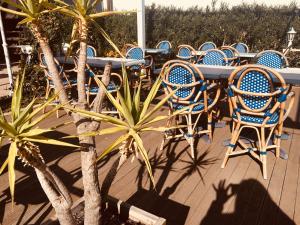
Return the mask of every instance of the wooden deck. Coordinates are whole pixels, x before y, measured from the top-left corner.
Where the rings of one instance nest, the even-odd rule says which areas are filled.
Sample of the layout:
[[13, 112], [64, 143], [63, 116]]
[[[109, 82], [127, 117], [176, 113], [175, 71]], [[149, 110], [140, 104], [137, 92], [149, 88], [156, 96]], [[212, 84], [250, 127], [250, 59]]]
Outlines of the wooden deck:
[[[213, 142], [209, 144], [202, 137], [197, 142], [197, 158], [193, 161], [189, 154], [189, 147], [186, 141], [174, 142], [166, 145], [163, 151], [158, 151], [161, 141], [161, 134], [151, 133], [144, 136], [144, 141], [150, 155], [155, 177], [156, 186], [154, 191], [144, 166], [139, 160], [129, 160], [122, 166], [109, 190], [109, 194], [167, 219], [167, 225], [207, 225], [211, 224], [266, 225], [300, 224], [300, 131], [292, 128], [284, 130], [291, 135], [288, 140], [282, 141], [282, 146], [289, 155], [289, 160], [276, 159], [272, 152], [268, 152], [268, 180], [263, 179], [259, 164], [248, 155], [230, 158], [225, 170], [220, 168], [226, 147], [223, 146], [223, 141], [230, 137], [229, 126], [215, 129]], [[24, 168], [21, 164], [17, 163], [16, 203], [12, 211], [8, 187], [7, 173], [0, 176], [0, 224], [6, 225], [19, 224], [41, 224], [53, 215], [53, 211], [38, 183], [36, 177], [31, 168]], [[46, 160], [51, 167], [67, 185], [72, 194], [75, 201], [83, 195], [80, 166], [80, 153], [76, 150], [57, 147], [41, 146], [42, 152]], [[119, 155], [114, 153], [110, 158], [99, 163], [99, 176], [101, 184]], [[112, 135], [97, 139], [99, 152], [116, 137]], [[51, 126], [67, 120], [67, 116], [63, 116], [59, 119], [52, 118], [43, 126]], [[56, 135], [63, 133], [71, 134], [74, 128], [72, 124], [63, 128]], [[1, 163], [6, 155], [5, 147], [0, 151]]]

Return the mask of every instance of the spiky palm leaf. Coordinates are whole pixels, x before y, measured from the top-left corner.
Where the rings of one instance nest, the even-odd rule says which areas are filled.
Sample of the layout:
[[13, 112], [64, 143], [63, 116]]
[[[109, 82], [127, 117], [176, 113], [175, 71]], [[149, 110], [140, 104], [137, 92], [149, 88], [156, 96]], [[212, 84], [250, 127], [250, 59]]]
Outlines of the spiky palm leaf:
[[[81, 134], [84, 136], [92, 136], [110, 134], [120, 132], [124, 133], [118, 138], [106, 149], [102, 153], [99, 157], [98, 160], [102, 158], [121, 145], [125, 143], [129, 143], [128, 151], [135, 154], [139, 153], [142, 157], [145, 163], [151, 179], [154, 184], [154, 181], [148, 155], [143, 143], [141, 136], [142, 133], [152, 131], [157, 131], [162, 132], [169, 129], [173, 129], [176, 127], [159, 127], [153, 126], [154, 123], [168, 119], [170, 116], [155, 115], [157, 111], [161, 108], [176, 91], [175, 90], [161, 100], [152, 109], [150, 104], [156, 96], [161, 84], [161, 80], [159, 77], [153, 85], [147, 97], [144, 102], [141, 102], [140, 96], [141, 92], [141, 82], [132, 95], [130, 87], [125, 69], [123, 67], [123, 93], [117, 91], [117, 98], [114, 97], [105, 87], [101, 80], [95, 78], [99, 87], [104, 89], [106, 94], [110, 101], [118, 111], [120, 114], [120, 118], [115, 118], [115, 117], [99, 113], [93, 112], [67, 107], [68, 109], [87, 117], [89, 117], [97, 121], [101, 121], [109, 123], [112, 127], [92, 132]], [[175, 116], [188, 108], [184, 108], [174, 113], [172, 116]]]
[[58, 110], [62, 106], [57, 106], [45, 114], [40, 115], [44, 108], [48, 106], [57, 96], [55, 95], [44, 103], [35, 107], [36, 103], [36, 99], [33, 99], [25, 108], [21, 108], [23, 83], [25, 74], [25, 70], [21, 77], [17, 77], [11, 104], [11, 109], [10, 120], [7, 120], [0, 107], [0, 126], [1, 130], [0, 141], [0, 148], [4, 138], [8, 139], [10, 144], [7, 160], [5, 160], [0, 169], [0, 175], [7, 166], [8, 168], [10, 190], [13, 203], [15, 184], [15, 173], [14, 166], [16, 157], [18, 157], [27, 165], [34, 166], [36, 162], [43, 162], [43, 159], [40, 153], [39, 147], [34, 143], [39, 143], [71, 147], [78, 147], [78, 146], [62, 141], [46, 137], [44, 134], [53, 131], [53, 129], [42, 129], [37, 127], [37, 125]]

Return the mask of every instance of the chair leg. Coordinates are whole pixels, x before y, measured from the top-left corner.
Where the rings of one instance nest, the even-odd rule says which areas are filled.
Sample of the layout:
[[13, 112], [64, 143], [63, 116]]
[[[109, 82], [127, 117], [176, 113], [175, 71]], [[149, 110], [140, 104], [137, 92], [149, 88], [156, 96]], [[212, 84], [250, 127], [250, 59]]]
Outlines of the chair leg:
[[[51, 90], [48, 83], [47, 82], [45, 97], [46, 100], [48, 100], [49, 96]], [[46, 107], [44, 107], [43, 109], [43, 113], [44, 115], [46, 111]]]
[[263, 178], [266, 179], [267, 179], [267, 157], [266, 159], [267, 155], [266, 146], [267, 142], [266, 144], [265, 133], [265, 129], [263, 126], [261, 129], [261, 142], [260, 157], [262, 164], [263, 174]]
[[280, 123], [276, 129], [275, 132], [276, 137], [275, 138], [275, 145], [277, 146], [276, 149], [275, 154], [278, 159], [280, 156], [280, 150], [281, 142], [281, 138], [283, 127], [283, 123]]
[[221, 166], [221, 168], [225, 168], [227, 162], [230, 154], [231, 154], [238, 139], [239, 135], [240, 124], [238, 123], [237, 123], [234, 130], [232, 134], [232, 138], [231, 139], [230, 144], [227, 149], [223, 162]]
[[190, 143], [191, 151], [191, 155], [194, 160], [195, 155], [194, 148], [194, 134], [192, 120], [192, 115], [190, 114], [188, 114], [187, 118], [186, 116], [188, 127], [188, 131], [187, 138], [189, 145]]
[[208, 128], [208, 132], [210, 133], [208, 133], [210, 141], [212, 142], [212, 112], [209, 112], [208, 115], [208, 126], [207, 124]]

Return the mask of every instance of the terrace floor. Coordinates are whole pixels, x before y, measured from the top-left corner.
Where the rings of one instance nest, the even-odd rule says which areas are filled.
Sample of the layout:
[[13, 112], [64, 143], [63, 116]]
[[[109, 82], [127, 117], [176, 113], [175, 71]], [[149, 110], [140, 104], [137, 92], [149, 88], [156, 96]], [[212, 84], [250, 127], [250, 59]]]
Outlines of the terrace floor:
[[[162, 134], [154, 133], [147, 134], [143, 138], [149, 152], [156, 182], [156, 188], [153, 190], [144, 165], [138, 160], [129, 160], [122, 166], [109, 190], [109, 194], [167, 219], [167, 225], [205, 225], [212, 224], [267, 225], [300, 224], [300, 130], [289, 128], [284, 131], [290, 134], [289, 140], [282, 141], [282, 146], [289, 155], [289, 160], [276, 159], [272, 152], [268, 152], [268, 180], [263, 179], [259, 164], [248, 155], [241, 156], [230, 159], [225, 169], [220, 168], [226, 147], [223, 146], [223, 140], [230, 137], [229, 124], [225, 128], [215, 128], [213, 143], [209, 144], [202, 137], [197, 144], [197, 158], [193, 161], [189, 154], [189, 147], [186, 141], [180, 141], [166, 144], [164, 151], [159, 151]], [[15, 203], [14, 210], [12, 210], [8, 187], [7, 172], [0, 176], [0, 224], [6, 225], [19, 224], [41, 224], [53, 215], [53, 210], [41, 188], [32, 169], [16, 163], [17, 177]], [[80, 153], [76, 150], [57, 147], [41, 146], [42, 152], [51, 168], [65, 183], [71, 192], [75, 201], [83, 195], [80, 166]], [[99, 177], [101, 184], [106, 175], [118, 158], [118, 154], [113, 154], [108, 158], [99, 163]], [[110, 143], [117, 135], [97, 137], [98, 148], [102, 149]], [[58, 119], [54, 117], [45, 122], [43, 126], [49, 127], [67, 120], [67, 115]], [[74, 129], [74, 125], [70, 124], [59, 130], [56, 135], [71, 134]], [[6, 154], [5, 147], [0, 153], [0, 163]]]

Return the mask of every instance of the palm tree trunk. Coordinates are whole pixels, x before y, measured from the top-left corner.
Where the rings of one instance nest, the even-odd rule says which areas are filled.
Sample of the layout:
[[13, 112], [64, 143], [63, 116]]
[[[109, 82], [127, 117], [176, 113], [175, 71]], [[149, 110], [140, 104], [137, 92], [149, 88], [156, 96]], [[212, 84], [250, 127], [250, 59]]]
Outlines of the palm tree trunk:
[[39, 25], [34, 23], [31, 23], [31, 28], [32, 32], [39, 44], [43, 52], [49, 72], [51, 74], [55, 89], [57, 94], [59, 91], [59, 98], [62, 104], [67, 104], [68, 102], [68, 96], [59, 73], [56, 63], [55, 63], [53, 54], [48, 42], [48, 38], [45, 37], [40, 30]]
[[76, 223], [71, 211], [72, 201], [71, 197], [68, 191], [64, 185], [58, 177], [48, 168], [46, 164], [39, 162], [34, 163], [35, 170], [39, 181], [42, 187], [53, 207], [55, 209], [56, 215], [61, 225], [75, 225]]

